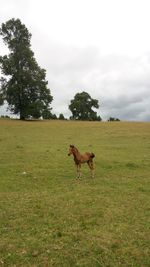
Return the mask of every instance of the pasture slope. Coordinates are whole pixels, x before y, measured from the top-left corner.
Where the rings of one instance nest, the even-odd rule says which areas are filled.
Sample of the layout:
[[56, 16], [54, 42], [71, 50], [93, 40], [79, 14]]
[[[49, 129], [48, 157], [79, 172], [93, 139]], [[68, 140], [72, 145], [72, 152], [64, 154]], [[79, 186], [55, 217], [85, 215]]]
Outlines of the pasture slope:
[[[23, 122], [16, 120], [0, 120], [0, 266], [30, 267], [28, 266], [43, 267], [49, 266], [66, 267], [82, 266], [87, 267], [150, 267], [150, 223], [149, 219], [150, 213], [150, 123], [104, 122], [43, 121]], [[70, 143], [76, 145], [81, 152], [90, 151], [95, 153], [95, 179], [91, 179], [87, 165], [82, 166], [82, 179], [76, 180], [73, 159], [67, 155]]]

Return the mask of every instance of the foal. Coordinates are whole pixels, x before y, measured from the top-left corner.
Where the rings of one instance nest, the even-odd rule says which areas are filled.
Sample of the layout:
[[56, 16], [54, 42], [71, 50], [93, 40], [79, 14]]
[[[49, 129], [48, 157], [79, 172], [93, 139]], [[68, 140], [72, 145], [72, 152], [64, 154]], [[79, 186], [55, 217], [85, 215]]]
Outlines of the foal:
[[95, 157], [94, 153], [92, 153], [86, 152], [85, 154], [81, 154], [78, 150], [74, 145], [70, 145], [68, 156], [71, 156], [69, 155], [73, 154], [76, 167], [77, 167], [77, 178], [80, 178], [81, 176], [81, 164], [83, 163], [87, 163], [91, 171], [91, 177], [94, 178], [94, 173], [93, 158]]

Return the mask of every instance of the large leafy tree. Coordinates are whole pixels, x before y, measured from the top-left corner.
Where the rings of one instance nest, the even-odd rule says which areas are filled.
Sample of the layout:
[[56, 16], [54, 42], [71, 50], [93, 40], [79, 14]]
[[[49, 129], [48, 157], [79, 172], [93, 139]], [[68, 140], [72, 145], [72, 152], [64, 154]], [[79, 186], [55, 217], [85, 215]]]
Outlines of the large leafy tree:
[[85, 120], [96, 121], [96, 120], [100, 121], [101, 119], [101, 117], [99, 116], [97, 116], [97, 112], [93, 110], [93, 108], [98, 109], [99, 107], [98, 100], [94, 99], [92, 99], [90, 95], [86, 92], [82, 91], [84, 92], [78, 93], [77, 93], [71, 101], [69, 108], [72, 113], [72, 115], [71, 119], [78, 120]]
[[7, 101], [10, 111], [14, 114], [20, 115], [20, 119], [24, 120], [26, 118], [30, 117], [38, 118], [42, 116], [46, 113], [50, 113], [50, 104], [53, 98], [50, 91], [48, 87], [48, 83], [45, 79], [46, 75], [46, 71], [38, 66], [32, 50], [31, 49], [31, 43], [30, 45], [31, 36], [24, 24], [23, 25], [19, 19], [12, 19], [2, 24], [0, 30], [0, 34], [2, 37], [10, 52], [9, 54], [4, 56], [0, 56], [0, 65], [3, 76], [0, 80], [1, 81], [0, 94], [0, 105]]

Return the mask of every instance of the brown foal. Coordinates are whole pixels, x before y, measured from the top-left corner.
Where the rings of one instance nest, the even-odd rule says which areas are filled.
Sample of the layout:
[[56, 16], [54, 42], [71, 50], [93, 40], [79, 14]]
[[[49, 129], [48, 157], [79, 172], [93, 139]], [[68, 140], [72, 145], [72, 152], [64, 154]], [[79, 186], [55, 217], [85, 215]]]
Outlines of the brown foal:
[[68, 156], [71, 156], [69, 155], [73, 154], [75, 163], [77, 170], [77, 178], [80, 178], [81, 176], [81, 164], [83, 163], [87, 163], [91, 171], [91, 177], [94, 178], [94, 173], [93, 158], [95, 157], [94, 153], [92, 153], [86, 152], [85, 154], [81, 154], [78, 150], [74, 145], [70, 145], [69, 150]]

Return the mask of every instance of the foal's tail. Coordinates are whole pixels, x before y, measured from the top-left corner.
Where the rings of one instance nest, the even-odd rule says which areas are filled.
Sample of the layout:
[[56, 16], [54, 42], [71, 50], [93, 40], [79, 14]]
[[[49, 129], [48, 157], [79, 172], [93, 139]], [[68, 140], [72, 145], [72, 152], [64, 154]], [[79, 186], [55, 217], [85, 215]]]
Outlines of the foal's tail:
[[92, 152], [90, 155], [91, 158], [94, 158], [95, 156], [94, 152], [93, 154]]

